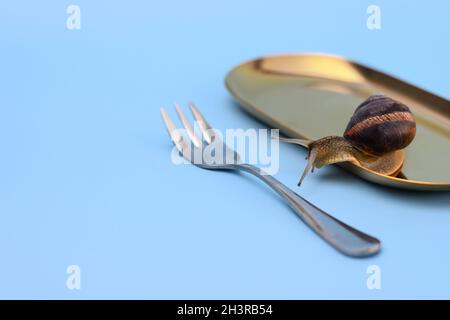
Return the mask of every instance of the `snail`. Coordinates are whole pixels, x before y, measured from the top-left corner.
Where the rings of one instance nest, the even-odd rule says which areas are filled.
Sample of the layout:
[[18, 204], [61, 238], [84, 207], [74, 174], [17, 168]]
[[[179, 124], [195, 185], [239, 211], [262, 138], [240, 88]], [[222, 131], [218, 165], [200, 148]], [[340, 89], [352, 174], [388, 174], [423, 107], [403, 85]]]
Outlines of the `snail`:
[[308, 148], [307, 164], [297, 186], [300, 186], [308, 172], [326, 165], [342, 162], [349, 162], [381, 174], [393, 176], [398, 174], [402, 168], [405, 156], [403, 149], [407, 147], [415, 137], [416, 129], [415, 119], [409, 107], [384, 95], [372, 95], [357, 107], [348, 124], [342, 136], [328, 136], [314, 141], [299, 139], [290, 139], [280, 138], [282, 141], [299, 144]]

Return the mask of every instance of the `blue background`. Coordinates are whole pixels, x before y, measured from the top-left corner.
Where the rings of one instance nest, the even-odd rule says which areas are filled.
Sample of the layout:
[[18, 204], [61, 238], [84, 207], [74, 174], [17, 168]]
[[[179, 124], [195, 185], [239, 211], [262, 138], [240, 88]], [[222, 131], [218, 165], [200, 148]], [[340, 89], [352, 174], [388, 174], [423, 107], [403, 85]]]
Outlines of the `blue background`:
[[[450, 298], [450, 195], [446, 193], [419, 193], [387, 189], [366, 182], [335, 167], [324, 168], [309, 176], [299, 192], [318, 206], [350, 224], [383, 240], [383, 253], [370, 259], [351, 259], [336, 252], [313, 233], [268, 188], [250, 176], [208, 171], [185, 165], [175, 167], [170, 160], [171, 145], [160, 118], [159, 107], [166, 106], [174, 117], [171, 103], [176, 100], [183, 104], [192, 99], [217, 129], [264, 127], [239, 109], [223, 86], [224, 75], [236, 64], [261, 55], [290, 52], [324, 52], [342, 55], [395, 75], [445, 97], [450, 98], [450, 48], [448, 41], [450, 3], [443, 1], [242, 1], [14, 1], [0, 3], [0, 298], [252, 298], [256, 299], [327, 298]], [[288, 145], [280, 145], [281, 166], [277, 177], [293, 189], [304, 164], [304, 150]], [[367, 8], [371, 3], [381, 6], [382, 30], [372, 32], [366, 28]], [[66, 267], [75, 263], [81, 267], [82, 290], [66, 289]], [[373, 263], [381, 267], [381, 290], [366, 289], [366, 268]], [[67, 5], [76, 3], [81, 9], [81, 30], [66, 29]]]

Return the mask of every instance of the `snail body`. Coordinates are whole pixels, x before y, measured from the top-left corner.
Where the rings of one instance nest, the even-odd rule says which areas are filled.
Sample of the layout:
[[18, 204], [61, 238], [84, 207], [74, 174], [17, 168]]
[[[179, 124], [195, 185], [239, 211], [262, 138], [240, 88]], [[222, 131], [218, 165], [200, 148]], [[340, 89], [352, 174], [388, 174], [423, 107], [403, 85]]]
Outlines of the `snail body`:
[[300, 185], [308, 172], [326, 165], [342, 162], [349, 162], [384, 175], [396, 175], [401, 169], [405, 157], [403, 149], [407, 147], [414, 139], [416, 131], [416, 123], [413, 115], [407, 106], [384, 95], [373, 95], [358, 106], [351, 118], [342, 136], [329, 136], [313, 141], [298, 139], [281, 139], [288, 142], [296, 143], [306, 146], [309, 150], [307, 158], [308, 162], [298, 185]]

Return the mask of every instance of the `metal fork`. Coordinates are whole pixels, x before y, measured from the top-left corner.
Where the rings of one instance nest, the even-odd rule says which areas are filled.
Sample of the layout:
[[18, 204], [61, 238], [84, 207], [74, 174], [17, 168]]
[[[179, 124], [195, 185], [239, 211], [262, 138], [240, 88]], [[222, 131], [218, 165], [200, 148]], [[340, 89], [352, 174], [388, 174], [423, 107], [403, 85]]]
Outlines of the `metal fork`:
[[347, 255], [355, 257], [365, 257], [375, 254], [381, 250], [381, 244], [379, 240], [356, 229], [342, 222], [323, 211], [290, 189], [272, 176], [264, 173], [258, 167], [242, 162], [238, 153], [230, 149], [220, 140], [220, 141], [231, 153], [236, 161], [231, 163], [227, 160], [222, 163], [211, 163], [201, 160], [194, 161], [194, 156], [192, 150], [201, 151], [205, 147], [213, 142], [217, 143], [219, 138], [199, 111], [191, 101], [189, 107], [202, 133], [204, 139], [196, 135], [193, 128], [177, 103], [175, 103], [176, 111], [187, 133], [188, 138], [181, 134], [165, 110], [161, 108], [161, 114], [166, 127], [173, 142], [180, 153], [186, 160], [201, 168], [216, 170], [241, 170], [254, 175], [263, 181], [279, 194], [302, 220], [306, 224], [331, 245], [339, 251]]

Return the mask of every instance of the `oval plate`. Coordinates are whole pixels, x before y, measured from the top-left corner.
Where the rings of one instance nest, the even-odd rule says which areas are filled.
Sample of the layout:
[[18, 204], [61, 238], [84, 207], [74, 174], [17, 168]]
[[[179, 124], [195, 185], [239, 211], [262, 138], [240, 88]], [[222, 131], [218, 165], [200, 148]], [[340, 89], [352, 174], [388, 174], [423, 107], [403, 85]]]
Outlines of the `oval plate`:
[[239, 65], [228, 73], [225, 81], [227, 89], [250, 114], [274, 128], [279, 128], [282, 133], [290, 137], [315, 139], [329, 135], [341, 135], [357, 105], [373, 93], [382, 93], [408, 105], [416, 117], [417, 125], [417, 133], [413, 142], [406, 149], [406, 159], [400, 175], [396, 177], [382, 175], [349, 163], [340, 164], [346, 169], [369, 181], [388, 186], [407, 189], [435, 191], [450, 190], [450, 101], [386, 74], [340, 57], [318, 54], [302, 54], [265, 57]]

